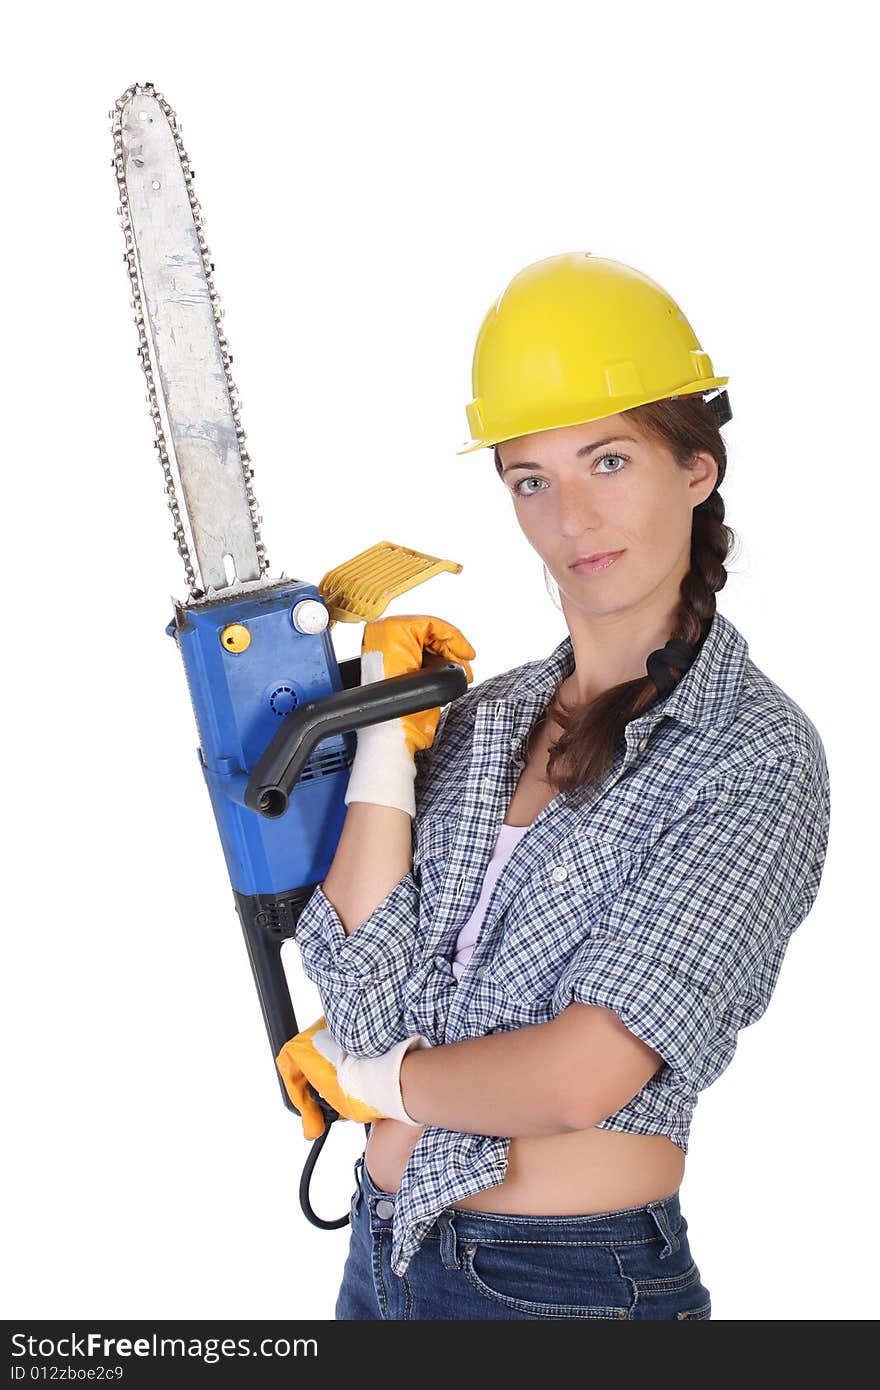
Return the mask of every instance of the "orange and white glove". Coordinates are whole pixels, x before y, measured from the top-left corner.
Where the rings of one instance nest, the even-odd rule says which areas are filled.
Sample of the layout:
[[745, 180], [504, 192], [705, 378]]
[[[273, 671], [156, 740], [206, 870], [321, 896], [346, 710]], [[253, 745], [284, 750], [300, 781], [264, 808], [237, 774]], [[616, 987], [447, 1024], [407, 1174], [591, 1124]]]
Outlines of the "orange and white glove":
[[400, 1070], [403, 1057], [410, 1049], [432, 1046], [421, 1034], [404, 1039], [379, 1057], [359, 1058], [345, 1052], [331, 1037], [323, 1014], [315, 1023], [289, 1040], [277, 1056], [276, 1063], [289, 1097], [300, 1113], [305, 1139], [315, 1139], [325, 1131], [323, 1112], [308, 1090], [309, 1084], [344, 1118], [367, 1123], [379, 1118], [394, 1118], [415, 1128], [422, 1123], [411, 1118], [404, 1108], [400, 1088]]
[[[357, 749], [344, 799], [346, 803], [360, 801], [396, 807], [415, 817], [415, 751], [432, 745], [441, 712], [440, 706], [357, 729]], [[426, 652], [463, 666], [469, 683], [474, 679], [470, 663], [477, 653], [459, 629], [442, 619], [424, 615], [394, 615], [365, 624], [361, 654], [361, 685], [422, 669]]]

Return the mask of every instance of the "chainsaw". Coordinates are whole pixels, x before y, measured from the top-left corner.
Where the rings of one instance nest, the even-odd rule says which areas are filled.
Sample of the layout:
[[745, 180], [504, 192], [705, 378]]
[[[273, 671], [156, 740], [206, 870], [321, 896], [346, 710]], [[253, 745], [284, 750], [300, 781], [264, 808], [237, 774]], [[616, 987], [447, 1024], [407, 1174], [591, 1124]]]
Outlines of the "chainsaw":
[[[274, 1062], [285, 1043], [299, 1030], [280, 954], [315, 886], [325, 878], [335, 853], [347, 809], [344, 799], [356, 747], [356, 729], [447, 704], [467, 690], [463, 666], [449, 662], [360, 686], [360, 657], [338, 662], [331, 635], [334, 624], [375, 621], [393, 598], [441, 572], [460, 573], [462, 565], [383, 540], [325, 572], [319, 584], [269, 573], [232, 364], [193, 175], [175, 113], [151, 82], [129, 86], [110, 112], [115, 172], [140, 355], [177, 550], [184, 563], [188, 596], [172, 600], [173, 616], [166, 628], [182, 658], [199, 740], [198, 758], [212, 807]], [[325, 1120], [325, 1130], [312, 1144], [300, 1182], [300, 1204], [309, 1222], [325, 1230], [346, 1225], [350, 1216], [327, 1221], [314, 1213], [309, 1198], [310, 1173], [339, 1113], [312, 1089]], [[286, 1108], [298, 1114], [276, 1066], [276, 1077]]]

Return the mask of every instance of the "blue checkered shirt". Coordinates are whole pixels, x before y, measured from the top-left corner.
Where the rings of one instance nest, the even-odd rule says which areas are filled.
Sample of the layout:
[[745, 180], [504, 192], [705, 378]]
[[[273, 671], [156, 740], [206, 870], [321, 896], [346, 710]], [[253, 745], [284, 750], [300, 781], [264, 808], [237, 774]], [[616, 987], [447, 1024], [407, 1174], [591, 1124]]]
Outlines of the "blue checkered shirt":
[[[401, 1039], [420, 1032], [435, 1046], [549, 1021], [575, 1000], [616, 1011], [627, 1028], [660, 1054], [665, 1062], [631, 1101], [599, 1122], [599, 1129], [668, 1137], [686, 1152], [696, 1097], [722, 1074], [734, 1055], [738, 1032], [762, 1016], [771, 997], [790, 936], [808, 914], [818, 891], [826, 851], [830, 811], [828, 771], [821, 737], [804, 711], [750, 661], [747, 643], [730, 621], [717, 611], [697, 657], [675, 688], [628, 724], [612, 765], [599, 787], [556, 795], [518, 841], [494, 888], [472, 957], [458, 983], [450, 967], [459, 931], [476, 904], [497, 834], [522, 770], [523, 742], [575, 662], [569, 635], [548, 656], [484, 680], [442, 710], [433, 746], [418, 752], [412, 869], [350, 936], [318, 884], [299, 919], [296, 934], [305, 973], [318, 987], [331, 1036], [349, 1053], [379, 1056]], [[401, 1275], [444, 1206], [504, 1181], [510, 1137], [463, 1133], [428, 1124], [412, 1150], [395, 1201], [391, 1267]]]

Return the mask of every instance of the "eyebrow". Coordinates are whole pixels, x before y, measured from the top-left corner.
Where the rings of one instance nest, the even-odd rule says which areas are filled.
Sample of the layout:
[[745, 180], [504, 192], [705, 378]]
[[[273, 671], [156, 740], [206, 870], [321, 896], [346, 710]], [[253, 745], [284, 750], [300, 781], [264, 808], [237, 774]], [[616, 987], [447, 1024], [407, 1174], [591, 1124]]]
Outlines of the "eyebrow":
[[[635, 437], [626, 435], [617, 435], [599, 440], [591, 444], [586, 445], [577, 451], [575, 457], [580, 458], [592, 453], [602, 447], [614, 442], [625, 440], [636, 443], [640, 442]], [[512, 472], [517, 469], [537, 469], [543, 465], [532, 462], [517, 462], [502, 468], [502, 476]]]

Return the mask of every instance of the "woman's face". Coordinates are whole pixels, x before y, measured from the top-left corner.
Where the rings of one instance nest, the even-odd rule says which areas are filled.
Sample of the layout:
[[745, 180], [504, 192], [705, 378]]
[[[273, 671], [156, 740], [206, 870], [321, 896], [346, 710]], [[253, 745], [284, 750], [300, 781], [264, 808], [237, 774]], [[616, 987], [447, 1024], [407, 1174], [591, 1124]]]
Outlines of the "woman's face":
[[[569, 606], [596, 615], [637, 606], [668, 587], [671, 604], [676, 602], [679, 584], [689, 568], [693, 510], [714, 488], [718, 467], [710, 454], [701, 452], [694, 456], [692, 471], [679, 467], [667, 447], [641, 433], [631, 420], [617, 414], [593, 422], [547, 430], [504, 441], [498, 447], [504, 485], [510, 490], [518, 522], [527, 540], [543, 560]], [[605, 570], [589, 573], [572, 569], [572, 562], [597, 552], [624, 552]]]

